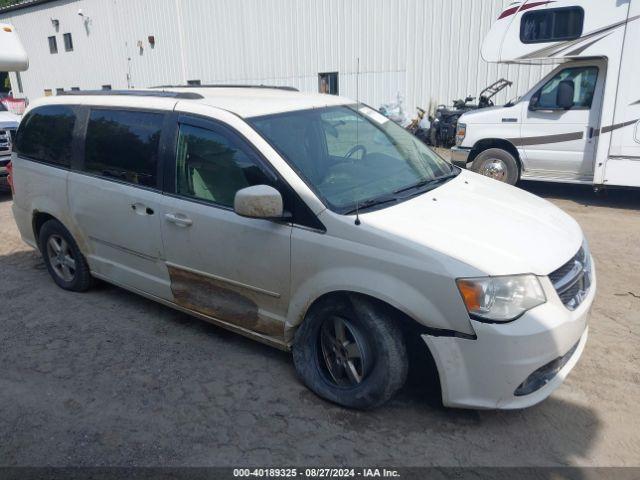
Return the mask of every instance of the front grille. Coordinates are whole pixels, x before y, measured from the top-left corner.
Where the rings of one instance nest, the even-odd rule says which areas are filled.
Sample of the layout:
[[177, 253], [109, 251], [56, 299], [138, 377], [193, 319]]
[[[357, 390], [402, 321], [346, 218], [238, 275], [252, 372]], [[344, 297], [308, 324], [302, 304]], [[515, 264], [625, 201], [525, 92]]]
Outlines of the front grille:
[[549, 277], [563, 304], [570, 310], [575, 310], [584, 300], [588, 294], [591, 283], [591, 264], [589, 252], [583, 246], [573, 258], [549, 275]]
[[14, 129], [0, 129], [0, 152], [4, 154], [6, 153], [10, 153], [12, 144], [13, 134]]

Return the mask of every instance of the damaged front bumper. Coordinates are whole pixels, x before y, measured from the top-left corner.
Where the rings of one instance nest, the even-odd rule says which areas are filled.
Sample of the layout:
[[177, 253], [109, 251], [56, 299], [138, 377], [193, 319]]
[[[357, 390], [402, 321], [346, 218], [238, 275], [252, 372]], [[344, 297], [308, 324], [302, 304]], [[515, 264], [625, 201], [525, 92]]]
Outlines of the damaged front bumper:
[[554, 299], [532, 310], [513, 322], [489, 324], [471, 320], [477, 339], [453, 337], [422, 335], [431, 352], [437, 367], [441, 383], [443, 404], [450, 407], [484, 409], [515, 409], [529, 407], [542, 401], [558, 388], [578, 361], [584, 349], [588, 335], [587, 318], [596, 292], [596, 279], [593, 271], [593, 282], [588, 295], [578, 309], [570, 311], [561, 303], [547, 278], [543, 283], [548, 299]]

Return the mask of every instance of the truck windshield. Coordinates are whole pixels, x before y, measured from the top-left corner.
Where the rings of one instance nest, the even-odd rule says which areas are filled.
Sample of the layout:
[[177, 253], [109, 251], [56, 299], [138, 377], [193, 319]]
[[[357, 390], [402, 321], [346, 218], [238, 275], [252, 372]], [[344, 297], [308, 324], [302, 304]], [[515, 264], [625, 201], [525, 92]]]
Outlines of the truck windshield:
[[250, 120], [255, 129], [272, 144], [331, 210], [344, 214], [352, 213], [357, 207], [363, 210], [389, 205], [436, 187], [459, 173], [458, 169], [446, 162], [419, 140], [401, 127], [369, 107], [358, 105], [341, 106], [290, 112], [259, 117]]

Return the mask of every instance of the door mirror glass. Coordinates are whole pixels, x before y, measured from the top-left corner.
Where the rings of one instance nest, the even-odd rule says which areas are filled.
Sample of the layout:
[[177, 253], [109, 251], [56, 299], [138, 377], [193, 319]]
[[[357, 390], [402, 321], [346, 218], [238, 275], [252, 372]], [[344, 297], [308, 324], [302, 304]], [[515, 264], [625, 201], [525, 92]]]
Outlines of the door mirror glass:
[[238, 215], [251, 218], [272, 219], [280, 219], [284, 217], [283, 200], [280, 192], [271, 186], [265, 185], [257, 185], [244, 188], [236, 192], [234, 202], [234, 210]]
[[538, 109], [538, 104], [540, 96], [540, 92], [538, 92], [532, 96], [529, 103], [529, 110], [534, 111]]
[[574, 80], [563, 80], [558, 84], [557, 94], [557, 98], [556, 102], [559, 108], [566, 110], [571, 109], [574, 105]]

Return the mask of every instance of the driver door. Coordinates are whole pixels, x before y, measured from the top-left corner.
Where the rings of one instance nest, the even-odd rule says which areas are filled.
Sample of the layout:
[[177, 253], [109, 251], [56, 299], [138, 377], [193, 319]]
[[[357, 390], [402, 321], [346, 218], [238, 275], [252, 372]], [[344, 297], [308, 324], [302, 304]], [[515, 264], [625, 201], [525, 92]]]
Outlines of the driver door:
[[[524, 115], [521, 129], [520, 148], [524, 155], [525, 163], [525, 171], [523, 175], [552, 177], [561, 179], [592, 180], [593, 174], [601, 107], [603, 81], [605, 74], [603, 65], [595, 64], [573, 65], [559, 70], [540, 88], [533, 94]], [[574, 105], [568, 109], [561, 109], [556, 99], [561, 82], [573, 82], [574, 96]]]
[[176, 142], [162, 217], [162, 230], [167, 268], [169, 273], [172, 293], [177, 304], [241, 330], [278, 343], [283, 341], [285, 318], [289, 301], [291, 224], [261, 219], [245, 218], [235, 214], [233, 207], [235, 192], [245, 187], [263, 184], [277, 186], [270, 168], [256, 151], [241, 135], [224, 123], [187, 115], [180, 115]]

